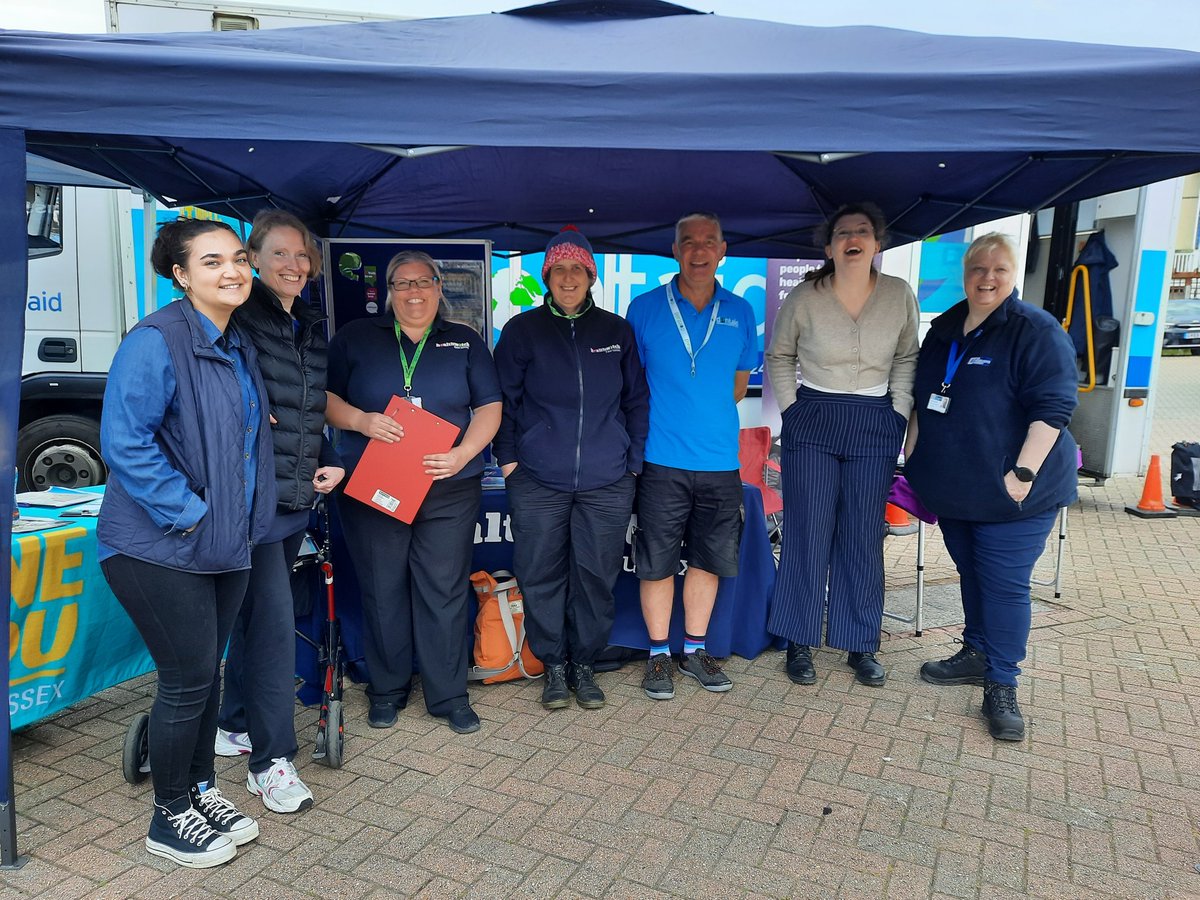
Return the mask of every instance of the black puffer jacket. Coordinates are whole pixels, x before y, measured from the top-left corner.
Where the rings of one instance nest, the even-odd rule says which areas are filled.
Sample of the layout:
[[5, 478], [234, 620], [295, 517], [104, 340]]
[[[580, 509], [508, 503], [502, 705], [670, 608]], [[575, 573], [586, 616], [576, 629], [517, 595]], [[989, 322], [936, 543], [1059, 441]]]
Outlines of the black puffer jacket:
[[290, 316], [272, 292], [256, 277], [249, 298], [234, 314], [234, 320], [251, 340], [257, 350], [259, 367], [268, 393], [270, 413], [276, 421], [271, 427], [274, 448], [278, 503], [280, 510], [298, 510], [311, 507], [316, 494], [312, 483], [317, 465], [341, 465], [324, 438], [328, 344], [324, 331], [325, 318], [312, 310], [302, 298], [295, 299]]

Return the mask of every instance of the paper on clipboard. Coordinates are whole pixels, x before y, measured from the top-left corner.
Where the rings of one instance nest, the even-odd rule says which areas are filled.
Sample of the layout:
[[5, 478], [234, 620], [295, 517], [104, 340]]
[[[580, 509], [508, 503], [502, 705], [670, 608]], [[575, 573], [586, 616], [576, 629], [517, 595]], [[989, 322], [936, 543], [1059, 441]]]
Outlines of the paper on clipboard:
[[373, 439], [369, 443], [345, 488], [345, 494], [400, 521], [411, 524], [432, 483], [432, 476], [425, 474], [422, 460], [425, 455], [444, 453], [451, 449], [460, 431], [459, 427], [395, 395], [388, 404], [385, 414], [399, 423], [404, 430], [404, 437], [392, 444]]

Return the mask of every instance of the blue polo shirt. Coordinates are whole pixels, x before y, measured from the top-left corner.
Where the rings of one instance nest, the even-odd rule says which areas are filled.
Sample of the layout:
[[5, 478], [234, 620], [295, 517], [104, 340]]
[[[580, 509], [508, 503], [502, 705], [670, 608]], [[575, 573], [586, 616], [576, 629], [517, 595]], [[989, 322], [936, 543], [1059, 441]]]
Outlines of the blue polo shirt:
[[[472, 409], [503, 399], [493, 359], [479, 333], [467, 326], [437, 317], [413, 375], [412, 395], [421, 398], [422, 408], [460, 427], [459, 443], [470, 422]], [[359, 409], [370, 412], [383, 412], [393, 395], [404, 396], [404, 378], [394, 326], [394, 318], [389, 311], [379, 316], [354, 320], [336, 331], [329, 345], [328, 390]], [[342, 431], [337, 450], [348, 473], [353, 471], [370, 439], [356, 431]], [[478, 478], [485, 466], [480, 452], [453, 479]], [[410, 362], [416, 353], [416, 344], [402, 334], [404, 351]]]
[[[693, 471], [728, 471], [738, 469], [739, 419], [733, 393], [736, 371], [752, 371], [757, 364], [757, 326], [750, 304], [718, 284], [712, 301], [700, 313], [681, 295], [677, 276], [672, 283], [679, 310], [696, 356], [696, 376], [691, 375], [692, 364], [670, 308], [665, 285], [635, 298], [625, 314], [633, 328], [650, 389], [650, 425], [644, 454], [646, 462]], [[700, 349], [719, 301], [719, 313], [707, 345]]]

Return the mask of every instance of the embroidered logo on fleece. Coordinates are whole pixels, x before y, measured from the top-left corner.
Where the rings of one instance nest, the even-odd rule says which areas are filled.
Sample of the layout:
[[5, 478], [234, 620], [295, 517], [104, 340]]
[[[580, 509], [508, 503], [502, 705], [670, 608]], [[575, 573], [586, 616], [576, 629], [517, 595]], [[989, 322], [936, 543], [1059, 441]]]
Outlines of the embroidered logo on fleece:
[[987, 357], [980, 357], [976, 356], [969, 359], [967, 363], [970, 367], [972, 365], [979, 366], [988, 366], [992, 363], [992, 359]]
[[470, 346], [468, 342], [461, 342], [448, 341], [434, 344], [436, 348], [443, 349], [469, 350]]
[[612, 344], [604, 347], [594, 348], [589, 349], [591, 353], [617, 353], [621, 352], [621, 344]]

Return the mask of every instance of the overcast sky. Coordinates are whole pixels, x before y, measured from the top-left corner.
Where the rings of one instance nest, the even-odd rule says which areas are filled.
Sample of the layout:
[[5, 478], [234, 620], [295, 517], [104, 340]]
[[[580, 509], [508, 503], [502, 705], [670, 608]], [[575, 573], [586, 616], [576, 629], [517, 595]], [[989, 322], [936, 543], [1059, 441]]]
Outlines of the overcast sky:
[[[842, 25], [867, 24], [946, 34], [1010, 36], [1176, 48], [1200, 51], [1200, 2], [1196, 0], [1145, 0], [1139, 4], [1109, 0], [859, 0], [853, 4], [804, 0], [684, 0], [683, 5], [718, 14], [814, 25]], [[526, 4], [518, 0], [265, 0], [232, 0], [229, 6], [279, 7], [288, 6], [352, 12], [414, 16], [467, 15], [509, 9]], [[0, 27], [54, 31], [104, 31], [106, 0], [0, 0]]]

